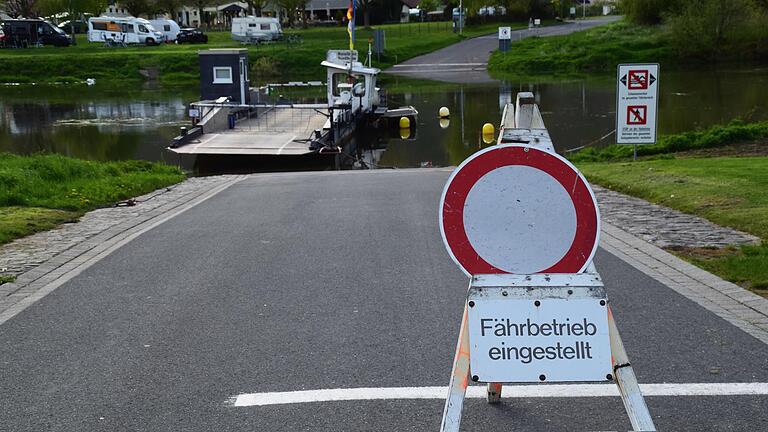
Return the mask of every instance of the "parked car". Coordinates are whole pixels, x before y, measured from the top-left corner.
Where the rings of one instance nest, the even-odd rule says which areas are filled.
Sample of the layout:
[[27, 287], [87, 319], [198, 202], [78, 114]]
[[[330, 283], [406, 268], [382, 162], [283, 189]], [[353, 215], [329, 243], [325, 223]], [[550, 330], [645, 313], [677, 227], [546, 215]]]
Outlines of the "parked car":
[[150, 24], [158, 31], [164, 34], [166, 42], [175, 42], [180, 31], [180, 27], [179, 24], [172, 20], [166, 19], [157, 19], [153, 20], [150, 20]]
[[270, 41], [282, 39], [283, 34], [281, 26], [277, 18], [248, 16], [248, 17], [232, 18], [232, 27], [231, 34], [233, 40], [251, 43], [256, 43], [264, 41]]
[[[74, 33], [79, 34], [85, 34], [88, 30], [88, 25], [86, 21], [74, 21]], [[70, 21], [64, 21], [57, 26], [67, 34], [72, 34], [71, 28], [73, 25]]]
[[4, 47], [5, 45], [5, 35], [1, 25], [0, 27], [0, 48]]
[[177, 36], [176, 42], [177, 44], [188, 43], [208, 43], [208, 36], [199, 29], [195, 28], [182, 28]]
[[13, 19], [0, 22], [4, 36], [4, 42], [5, 46], [18, 48], [34, 46], [51, 45], [59, 47], [65, 47], [71, 45], [71, 39], [59, 28], [49, 22], [39, 19]]
[[107, 17], [106, 16], [89, 18], [88, 25], [89, 25], [88, 38], [89, 42], [116, 42], [126, 44], [138, 44], [155, 45], [163, 42], [165, 38], [164, 34], [156, 30], [147, 19], [131, 17]]

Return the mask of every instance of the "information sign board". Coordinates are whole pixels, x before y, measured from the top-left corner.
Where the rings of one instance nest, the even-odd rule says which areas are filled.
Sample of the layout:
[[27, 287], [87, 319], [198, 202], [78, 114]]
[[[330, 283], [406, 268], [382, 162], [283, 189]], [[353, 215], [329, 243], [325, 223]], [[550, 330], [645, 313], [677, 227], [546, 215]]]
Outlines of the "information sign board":
[[568, 299], [564, 298], [518, 299], [501, 296], [489, 296], [485, 287], [486, 295], [474, 295], [471, 291], [468, 300], [468, 323], [470, 354], [470, 374], [473, 380], [483, 382], [606, 381], [610, 377], [612, 366], [606, 301], [595, 298]]
[[659, 75], [659, 64], [622, 64], [618, 66], [617, 77], [616, 143], [621, 144], [651, 144], [656, 142], [657, 130], [657, 118]]

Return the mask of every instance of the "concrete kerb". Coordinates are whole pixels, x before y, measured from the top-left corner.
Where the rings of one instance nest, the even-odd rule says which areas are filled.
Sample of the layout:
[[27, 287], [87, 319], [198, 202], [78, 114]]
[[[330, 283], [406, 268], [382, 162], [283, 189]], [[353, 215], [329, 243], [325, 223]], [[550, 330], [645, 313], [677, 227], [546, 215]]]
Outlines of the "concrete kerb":
[[[145, 215], [130, 219], [88, 239], [19, 276], [13, 284], [3, 284], [3, 288], [14, 287], [14, 291], [0, 299], [0, 326], [4, 323], [89, 267], [145, 232], [194, 207], [244, 179], [247, 176], [235, 176], [198, 195], [186, 194], [180, 198], [172, 201], [150, 211]], [[110, 237], [100, 235], [109, 231], [114, 234]], [[120, 230], [113, 231], [119, 225]], [[62, 260], [62, 256], [67, 258]]]
[[768, 345], [768, 300], [690, 264], [671, 254], [604, 221], [602, 225], [601, 247], [651, 277], [760, 340]]

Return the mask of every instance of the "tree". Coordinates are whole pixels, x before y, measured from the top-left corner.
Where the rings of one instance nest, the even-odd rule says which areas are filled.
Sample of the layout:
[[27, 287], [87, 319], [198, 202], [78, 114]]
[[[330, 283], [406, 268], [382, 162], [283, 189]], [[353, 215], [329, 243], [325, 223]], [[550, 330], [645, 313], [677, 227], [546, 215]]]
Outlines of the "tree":
[[421, 0], [419, 4], [419, 9], [425, 12], [426, 13], [433, 11], [437, 9], [439, 5], [438, 0]]
[[76, 44], [75, 31], [75, 21], [85, 21], [84, 13], [89, 13], [95, 15], [99, 15], [106, 8], [107, 4], [106, 0], [40, 0], [40, 11], [47, 15], [52, 15], [62, 13], [66, 13], [70, 22], [70, 29], [73, 46]]
[[40, 15], [40, 11], [37, 0], [0, 0], [0, 5], [3, 5], [8, 15], [14, 18], [24, 17], [27, 18], [33, 18]]
[[155, 0], [153, 4], [151, 5], [152, 7], [151, 13], [156, 15], [161, 14], [168, 14], [172, 19], [176, 19], [176, 13], [183, 5], [182, 0]]
[[302, 21], [306, 21], [303, 19], [304, 15], [304, 11], [306, 8], [306, 0], [278, 0], [278, 5], [285, 9], [289, 27], [292, 27], [295, 21], [298, 14], [301, 14]]
[[200, 22], [199, 23], [200, 27], [202, 27], [204, 15], [203, 14], [203, 9], [211, 4], [211, 0], [192, 0], [187, 4], [196, 8], [197, 8]]
[[256, 16], [260, 16], [262, 12], [263, 7], [267, 4], [268, 0], [245, 0], [248, 5], [249, 9], [249, 13]]
[[362, 11], [363, 17], [364, 26], [366, 29], [370, 28], [370, 9], [376, 0], [357, 0], [357, 7]]

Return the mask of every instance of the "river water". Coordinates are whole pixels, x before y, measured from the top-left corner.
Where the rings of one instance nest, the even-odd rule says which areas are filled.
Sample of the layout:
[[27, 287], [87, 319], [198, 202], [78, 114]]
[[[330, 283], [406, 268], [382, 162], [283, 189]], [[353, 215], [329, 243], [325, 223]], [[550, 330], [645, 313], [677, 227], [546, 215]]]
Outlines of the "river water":
[[[484, 123], [498, 124], [504, 104], [513, 101], [518, 91], [530, 91], [534, 93], [556, 147], [560, 152], [586, 145], [605, 145], [612, 142], [614, 136], [599, 140], [615, 128], [615, 82], [613, 77], [607, 76], [559, 81], [519, 82], [456, 85], [432, 82], [419, 82], [385, 75], [380, 84], [388, 90], [389, 106], [410, 105], [416, 107], [420, 114], [415, 132], [409, 139], [373, 137], [368, 133], [357, 138], [358, 146], [367, 149], [368, 166], [393, 167], [444, 166], [458, 164], [470, 154], [486, 145], [481, 141], [480, 130]], [[113, 88], [103, 86], [65, 85], [59, 86], [0, 86], [0, 151], [22, 154], [53, 152], [86, 159], [101, 160], [139, 159], [176, 163], [177, 159], [168, 155], [165, 148], [181, 126], [187, 125], [185, 104], [197, 99], [197, 89], [192, 86], [183, 89]], [[768, 69], [743, 69], [662, 72], [660, 79], [659, 134], [675, 133], [727, 122], [735, 118], [750, 120], [768, 120]], [[441, 124], [436, 114], [441, 106], [449, 107], [451, 114], [449, 124]]]

